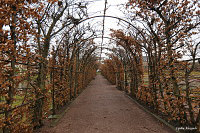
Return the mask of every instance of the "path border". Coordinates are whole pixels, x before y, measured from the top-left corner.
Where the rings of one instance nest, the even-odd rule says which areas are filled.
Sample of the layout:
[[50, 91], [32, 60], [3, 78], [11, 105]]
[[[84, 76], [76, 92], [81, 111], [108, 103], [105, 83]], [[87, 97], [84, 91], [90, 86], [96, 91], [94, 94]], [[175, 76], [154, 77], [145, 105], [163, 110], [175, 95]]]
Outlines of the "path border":
[[134, 99], [126, 93], [123, 91], [124, 94], [131, 100], [135, 103], [143, 110], [149, 114], [150, 114], [155, 118], [171, 129], [176, 132], [178, 133], [182, 133], [181, 132], [176, 130], [176, 127], [175, 127], [167, 122], [166, 121], [155, 114], [148, 110], [139, 103]]
[[66, 106], [66, 107], [62, 113], [58, 114], [57, 113], [57, 117], [54, 121], [53, 119], [51, 123], [50, 121], [50, 127], [55, 127], [67, 112], [69, 109], [71, 104], [84, 92], [89, 85], [87, 87], [80, 92], [77, 96], [77, 97], [74, 98], [70, 101], [69, 102]]

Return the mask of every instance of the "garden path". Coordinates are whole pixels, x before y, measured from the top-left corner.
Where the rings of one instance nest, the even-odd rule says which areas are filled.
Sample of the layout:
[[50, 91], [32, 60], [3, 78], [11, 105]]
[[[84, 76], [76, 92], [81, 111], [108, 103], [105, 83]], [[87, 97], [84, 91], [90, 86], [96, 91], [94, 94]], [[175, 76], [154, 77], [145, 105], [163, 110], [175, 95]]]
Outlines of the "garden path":
[[97, 75], [95, 79], [89, 85], [69, 106], [66, 113], [60, 120], [57, 125], [51, 128], [47, 128], [41, 132], [48, 133], [172, 133], [174, 132], [162, 124], [156, 119], [142, 109], [121, 91], [117, 90], [115, 86], [110, 84], [103, 76]]

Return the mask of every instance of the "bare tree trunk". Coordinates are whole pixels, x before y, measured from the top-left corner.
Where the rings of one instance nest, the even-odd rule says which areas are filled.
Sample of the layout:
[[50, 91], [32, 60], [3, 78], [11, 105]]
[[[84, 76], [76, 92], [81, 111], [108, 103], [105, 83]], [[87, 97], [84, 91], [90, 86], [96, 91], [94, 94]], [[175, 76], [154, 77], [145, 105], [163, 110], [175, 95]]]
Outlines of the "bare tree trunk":
[[78, 86], [79, 73], [78, 74], [79, 70], [79, 51], [78, 49], [76, 56], [76, 70], [75, 77], [75, 81], [74, 85], [75, 83], [74, 88], [75, 86], [74, 91], [74, 96], [76, 97], [77, 92], [79, 92], [79, 90], [77, 90], [79, 85]]
[[[10, 119], [10, 118], [12, 114], [12, 113], [13, 112], [9, 111], [13, 101], [14, 93], [16, 85], [15, 86], [15, 81], [13, 79], [15, 75], [16, 59], [16, 45], [17, 41], [16, 34], [16, 25], [15, 27], [16, 21], [16, 14], [17, 13], [12, 13], [12, 25], [10, 26], [11, 32], [11, 39], [13, 42], [13, 48], [10, 54], [11, 56], [11, 67], [12, 71], [11, 69], [9, 79], [10, 84], [8, 90], [8, 99], [7, 97], [6, 102], [9, 107], [10, 108], [6, 108], [5, 113], [5, 117], [6, 119]], [[6, 122], [6, 126], [3, 130], [4, 133], [8, 133], [12, 131], [11, 130], [9, 126], [10, 126], [10, 122], [8, 122], [10, 121]], [[16, 11], [16, 8], [13, 4], [13, 8], [12, 6], [14, 12]]]
[[124, 62], [124, 89], [126, 93], [128, 93], [127, 86], [127, 66]]
[[189, 76], [191, 72], [190, 70], [189, 72], [186, 65], [185, 77], [186, 89], [186, 98], [189, 108], [188, 109], [190, 116], [190, 117], [192, 124], [195, 124], [194, 115], [192, 106], [190, 96], [189, 97], [190, 93], [190, 87], [189, 80]]

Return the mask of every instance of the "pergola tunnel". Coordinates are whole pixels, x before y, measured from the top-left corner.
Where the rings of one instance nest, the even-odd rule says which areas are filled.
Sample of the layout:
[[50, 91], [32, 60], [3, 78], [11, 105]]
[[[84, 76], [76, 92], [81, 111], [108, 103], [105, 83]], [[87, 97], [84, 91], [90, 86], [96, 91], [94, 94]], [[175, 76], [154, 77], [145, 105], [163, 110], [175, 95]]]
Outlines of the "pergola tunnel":
[[[200, 132], [200, 41], [199, 36], [200, 32], [200, 0], [195, 0], [191, 1], [185, 0], [174, 1], [164, 0], [149, 0], [145, 1], [141, 0], [134, 0], [120, 1], [120, 5], [112, 5], [110, 0], [91, 1], [81, 0], [37, 0], [33, 1], [25, 0], [21, 1], [15, 0], [1, 0], [0, 3], [0, 132], [5, 133], [25, 132], [30, 133], [36, 131], [43, 126], [46, 120], [54, 121], [59, 119], [60, 114], [91, 85], [91, 81], [98, 84], [98, 78], [101, 82], [106, 84], [101, 77], [100, 74], [119, 90], [122, 91], [143, 107], [164, 121], [175, 130], [183, 132]], [[93, 3], [103, 2], [101, 11], [93, 11]], [[122, 16], [112, 15], [109, 10], [113, 7], [122, 12]], [[116, 22], [117, 27], [113, 28], [112, 22]]]

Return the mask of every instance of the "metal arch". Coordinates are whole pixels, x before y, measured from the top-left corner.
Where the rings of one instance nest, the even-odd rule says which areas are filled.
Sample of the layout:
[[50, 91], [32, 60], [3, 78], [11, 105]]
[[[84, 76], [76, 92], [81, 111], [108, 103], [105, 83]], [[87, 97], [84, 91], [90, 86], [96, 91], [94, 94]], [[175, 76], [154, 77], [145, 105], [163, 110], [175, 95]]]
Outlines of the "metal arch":
[[134, 25], [126, 20], [123, 19], [115, 16], [105, 15], [97, 15], [99, 16], [94, 16], [83, 19], [84, 20], [79, 20], [77, 24], [76, 22], [73, 27], [69, 28], [72, 29], [76, 26], [83, 22], [88, 20], [91, 19], [102, 17], [112, 18], [115, 19], [120, 20], [124, 22], [125, 22], [131, 26], [141, 34], [143, 38], [147, 41], [145, 38], [145, 36], [141, 30], [140, 30]]
[[78, 24], [79, 24], [90, 19], [92, 19], [102, 17], [112, 18], [120, 20], [125, 22], [131, 26], [135, 29], [141, 34], [142, 34], [143, 37], [143, 33], [135, 26], [131, 23], [126, 20], [123, 19], [115, 16], [105, 15], [97, 15], [99, 16], [94, 16], [86, 18], [87, 19], [80, 20]]

